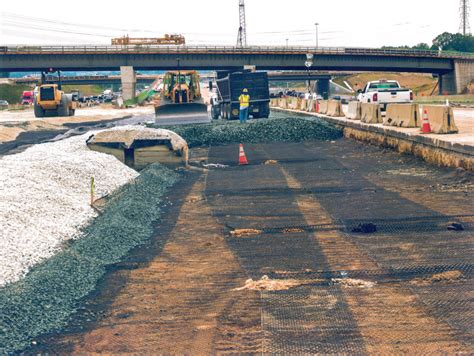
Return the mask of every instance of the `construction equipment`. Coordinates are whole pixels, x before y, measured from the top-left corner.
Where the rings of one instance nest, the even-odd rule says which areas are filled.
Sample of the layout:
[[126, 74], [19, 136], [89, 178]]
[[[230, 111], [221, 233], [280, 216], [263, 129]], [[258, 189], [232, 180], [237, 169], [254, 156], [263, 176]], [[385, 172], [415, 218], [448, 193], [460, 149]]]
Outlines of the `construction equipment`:
[[239, 98], [244, 88], [248, 89], [250, 97], [249, 115], [255, 119], [262, 118], [268, 118], [270, 114], [270, 96], [267, 72], [254, 72], [246, 71], [233, 73], [225, 71], [218, 71], [216, 83], [217, 85], [217, 98], [212, 101], [212, 106], [211, 111], [213, 119], [223, 118], [229, 120], [238, 119], [240, 106]]
[[50, 81], [50, 76], [47, 77], [47, 73], [42, 71], [42, 78], [41, 85], [35, 89], [34, 103], [34, 111], [35, 117], [56, 116], [74, 116], [77, 106], [77, 102], [73, 96], [73, 94], [65, 94], [61, 89], [60, 71], [51, 69], [47, 72], [50, 73], [58, 72], [58, 84], [52, 84]]
[[127, 35], [120, 38], [113, 38], [111, 42], [113, 46], [114, 45], [185, 45], [185, 37], [181, 35], [177, 34], [167, 34], [161, 38], [131, 38]]
[[155, 111], [158, 123], [163, 123], [167, 121], [171, 123], [174, 120], [178, 122], [206, 122], [210, 121], [206, 105], [201, 95], [200, 86], [200, 77], [196, 71], [181, 71], [171, 71], [166, 73], [163, 79], [163, 88], [161, 92], [161, 96], [159, 101], [155, 106]]

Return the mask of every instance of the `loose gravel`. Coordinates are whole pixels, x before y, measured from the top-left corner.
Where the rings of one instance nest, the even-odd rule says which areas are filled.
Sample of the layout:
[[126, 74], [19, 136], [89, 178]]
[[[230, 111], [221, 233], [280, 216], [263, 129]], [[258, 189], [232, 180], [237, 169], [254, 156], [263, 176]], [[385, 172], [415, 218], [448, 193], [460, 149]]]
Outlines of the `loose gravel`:
[[[210, 146], [223, 145], [233, 143], [259, 143], [282, 142], [299, 142], [313, 140], [333, 140], [342, 137], [342, 131], [329, 123], [318, 118], [294, 118], [276, 118], [256, 120], [250, 120], [245, 124], [241, 124], [237, 121], [225, 121], [223, 120], [215, 121], [209, 124], [171, 126], [166, 128], [175, 132], [187, 141], [189, 147]], [[151, 127], [159, 127], [152, 124]]]
[[21, 153], [3, 157], [0, 161], [0, 287], [18, 280], [24, 276], [33, 266], [58, 252], [65, 241], [79, 237], [79, 230], [97, 216], [97, 212], [90, 206], [90, 179], [95, 177], [96, 197], [106, 196], [139, 175], [110, 155], [89, 150], [86, 145], [87, 134], [57, 142], [38, 145], [32, 147]]
[[96, 288], [97, 283], [106, 271], [106, 267], [120, 261], [134, 248], [144, 243], [153, 236], [155, 223], [160, 219], [162, 207], [166, 204], [163, 200], [164, 194], [179, 180], [179, 175], [163, 166], [155, 164], [142, 171], [134, 181], [118, 189], [110, 198], [103, 213], [82, 230], [83, 238], [72, 241], [71, 245], [33, 268], [23, 279], [0, 288], [0, 355], [20, 351], [33, 344], [38, 336], [58, 330], [66, 326], [71, 317], [81, 306], [81, 300]]

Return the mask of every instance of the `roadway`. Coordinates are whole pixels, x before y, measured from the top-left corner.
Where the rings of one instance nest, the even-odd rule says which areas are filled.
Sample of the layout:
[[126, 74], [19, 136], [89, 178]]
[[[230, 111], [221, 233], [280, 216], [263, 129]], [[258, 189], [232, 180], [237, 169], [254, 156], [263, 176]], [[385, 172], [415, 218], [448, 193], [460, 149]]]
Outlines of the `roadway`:
[[[79, 354], [97, 353], [164, 354], [393, 354], [472, 353], [471, 303], [472, 281], [471, 234], [474, 210], [461, 178], [453, 178], [452, 170], [435, 168], [415, 159], [343, 139], [331, 142], [319, 141], [300, 143], [248, 144], [245, 147], [250, 166], [237, 167], [238, 144], [192, 150], [193, 159], [231, 166], [206, 172], [189, 172], [168, 195], [170, 202], [163, 210], [162, 222], [151, 243], [134, 251], [126, 261], [110, 268], [99, 289], [87, 302], [68, 331], [42, 338], [26, 353]], [[364, 222], [375, 222], [379, 229], [370, 235], [351, 230]], [[447, 231], [446, 226], [452, 219], [465, 223], [465, 231]], [[230, 234], [249, 227], [258, 231], [248, 235]]]

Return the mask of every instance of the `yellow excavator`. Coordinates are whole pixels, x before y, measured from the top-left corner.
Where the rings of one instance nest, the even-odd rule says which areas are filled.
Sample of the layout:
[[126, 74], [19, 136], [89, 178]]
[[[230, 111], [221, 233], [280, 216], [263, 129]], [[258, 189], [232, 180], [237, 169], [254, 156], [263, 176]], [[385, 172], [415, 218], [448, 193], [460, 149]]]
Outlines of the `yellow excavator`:
[[[77, 106], [77, 102], [72, 94], [65, 94], [61, 89], [61, 79], [60, 72], [58, 71], [57, 85], [50, 75], [45, 72], [42, 73], [42, 78], [40, 86], [35, 89], [34, 102], [34, 111], [35, 117], [41, 118], [47, 116], [58, 116], [62, 117], [69, 116], [74, 116]], [[47, 73], [57, 72], [51, 69]]]
[[202, 97], [200, 87], [200, 77], [196, 71], [181, 71], [170, 71], [166, 73], [163, 79], [163, 86], [159, 102], [155, 106], [155, 110], [157, 122], [166, 123], [166, 122], [173, 123], [182, 121], [191, 122], [208, 122], [210, 119], [206, 105]]

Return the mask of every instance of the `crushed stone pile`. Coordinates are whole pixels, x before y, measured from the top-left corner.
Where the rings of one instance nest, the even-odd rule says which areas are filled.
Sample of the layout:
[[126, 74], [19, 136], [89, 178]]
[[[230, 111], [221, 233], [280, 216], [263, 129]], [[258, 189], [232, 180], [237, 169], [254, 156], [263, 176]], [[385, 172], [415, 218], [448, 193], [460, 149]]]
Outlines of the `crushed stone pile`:
[[66, 248], [32, 269], [23, 279], [0, 288], [0, 354], [7, 354], [25, 350], [38, 336], [58, 330], [66, 326], [72, 314], [82, 307], [81, 300], [95, 289], [97, 283], [106, 271], [107, 266], [120, 262], [132, 249], [148, 241], [154, 235], [154, 227], [160, 218], [161, 210], [166, 203], [163, 199], [164, 194], [180, 179], [178, 174], [157, 163], [145, 169], [134, 181], [120, 188], [111, 195], [103, 213], [82, 230], [82, 238], [75, 240]]
[[[223, 145], [233, 143], [259, 143], [282, 142], [299, 142], [313, 140], [333, 140], [342, 137], [342, 131], [338, 129], [334, 126], [318, 118], [272, 118], [274, 119], [256, 120], [251, 120], [244, 124], [240, 124], [239, 122], [219, 121], [208, 124], [171, 126], [166, 128], [176, 133], [187, 141], [189, 148], [195, 147], [213, 145]], [[153, 125], [150, 127], [157, 127]]]
[[138, 174], [111, 156], [89, 150], [86, 145], [87, 134], [56, 142], [37, 145], [30, 148], [21, 153], [3, 157], [0, 161], [0, 287], [18, 280], [24, 276], [32, 266], [52, 256], [60, 250], [63, 243], [78, 236], [79, 230], [98, 214], [90, 206], [90, 181], [93, 176], [95, 180], [96, 198], [107, 195], [136, 177]]

